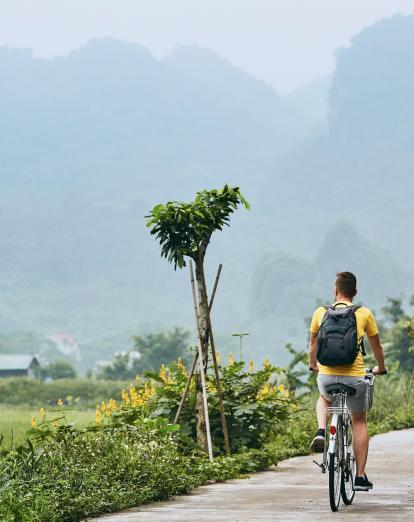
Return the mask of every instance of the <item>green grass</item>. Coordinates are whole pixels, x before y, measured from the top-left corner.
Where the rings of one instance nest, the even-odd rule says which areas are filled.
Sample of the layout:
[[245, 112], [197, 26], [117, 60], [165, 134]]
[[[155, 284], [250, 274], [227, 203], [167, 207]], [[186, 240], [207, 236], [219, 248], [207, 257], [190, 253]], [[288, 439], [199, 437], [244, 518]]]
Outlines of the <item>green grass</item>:
[[[2, 445], [2, 449], [10, 449], [12, 444], [15, 447], [22, 443], [26, 437], [26, 433], [31, 427], [31, 419], [34, 415], [39, 423], [40, 417], [39, 409], [25, 406], [10, 406], [0, 405], [0, 433], [4, 437]], [[76, 423], [76, 427], [83, 427], [94, 421], [95, 417], [95, 411], [90, 409], [88, 410], [67, 410], [67, 419], [69, 423]], [[48, 418], [52, 418], [54, 414], [48, 414]]]

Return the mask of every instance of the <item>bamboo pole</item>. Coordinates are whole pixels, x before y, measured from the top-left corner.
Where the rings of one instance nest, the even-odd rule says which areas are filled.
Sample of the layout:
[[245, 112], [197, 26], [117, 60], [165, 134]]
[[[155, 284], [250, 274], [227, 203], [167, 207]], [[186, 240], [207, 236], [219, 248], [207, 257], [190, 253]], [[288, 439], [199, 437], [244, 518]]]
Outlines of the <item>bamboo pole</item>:
[[178, 409], [174, 420], [174, 424], [177, 424], [179, 420], [184, 404], [185, 401], [190, 387], [192, 376], [193, 376], [197, 361], [198, 357], [198, 353], [196, 352], [193, 358], [191, 369], [187, 379], [186, 385], [180, 401]]
[[[228, 455], [231, 453], [228, 434], [227, 425], [225, 415], [223, 399], [218, 366], [216, 354], [215, 345], [210, 314], [210, 308], [207, 311], [207, 326], [209, 331], [210, 339], [210, 343], [213, 361], [216, 382], [217, 394], [219, 403], [219, 407], [223, 432], [225, 450]], [[207, 295], [206, 298], [207, 301]]]
[[198, 317], [198, 313], [196, 296], [194, 278], [193, 270], [192, 266], [192, 262], [190, 259], [189, 265], [192, 289], [194, 309], [196, 322], [196, 326], [198, 335], [198, 359], [199, 363], [203, 398], [204, 413], [206, 428], [207, 442], [209, 458], [210, 461], [213, 461], [212, 446], [211, 438], [209, 417], [207, 397], [206, 382], [205, 377], [204, 360], [202, 351], [201, 340], [201, 335]]
[[[196, 352], [193, 358], [191, 369], [187, 380], [186, 385], [181, 398], [174, 421], [174, 425], [178, 423], [189, 389], [192, 377], [194, 373], [195, 368], [198, 357], [198, 352]], [[216, 292], [222, 269], [222, 264], [220, 264], [217, 272], [214, 285], [212, 294], [210, 300], [209, 307], [209, 311], [211, 311], [213, 305], [214, 299]], [[198, 307], [197, 309], [197, 325], [198, 323]]]
[[218, 284], [222, 269], [223, 264], [220, 264], [218, 268], [218, 269], [212, 293], [208, 307], [209, 312], [211, 311], [215, 296]]

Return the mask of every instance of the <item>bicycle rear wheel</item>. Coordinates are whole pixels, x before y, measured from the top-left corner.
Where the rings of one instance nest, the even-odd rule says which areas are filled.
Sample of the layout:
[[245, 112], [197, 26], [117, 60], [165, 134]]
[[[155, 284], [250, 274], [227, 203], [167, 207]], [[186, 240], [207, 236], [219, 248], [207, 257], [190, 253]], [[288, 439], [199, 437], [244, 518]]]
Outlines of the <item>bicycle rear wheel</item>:
[[356, 471], [356, 462], [353, 449], [352, 424], [350, 418], [345, 424], [343, 431], [344, 440], [347, 440], [347, 453], [344, 458], [343, 474], [341, 488], [341, 494], [344, 504], [348, 505], [352, 504], [355, 495], [354, 482]]
[[334, 453], [329, 453], [329, 462], [328, 466], [329, 472], [329, 494], [331, 510], [335, 513], [338, 509], [341, 497], [342, 481], [343, 477], [342, 468], [343, 442], [342, 428], [341, 419], [338, 419], [338, 424], [336, 428], [337, 434], [336, 448]]

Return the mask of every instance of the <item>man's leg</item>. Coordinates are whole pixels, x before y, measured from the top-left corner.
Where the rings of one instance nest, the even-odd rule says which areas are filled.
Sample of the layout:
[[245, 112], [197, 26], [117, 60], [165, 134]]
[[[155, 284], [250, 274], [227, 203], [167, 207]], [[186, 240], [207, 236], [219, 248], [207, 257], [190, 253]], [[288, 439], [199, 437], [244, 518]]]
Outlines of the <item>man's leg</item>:
[[313, 440], [311, 444], [311, 451], [314, 452], [321, 453], [324, 451], [325, 443], [326, 418], [327, 414], [327, 410], [329, 403], [323, 396], [320, 396], [317, 402], [316, 407], [316, 412], [318, 423], [318, 429]]
[[330, 403], [321, 395], [318, 400], [316, 406], [316, 412], [318, 424], [318, 428], [321, 429], [325, 430], [326, 428], [326, 421], [328, 409], [328, 407]]
[[352, 413], [353, 433], [353, 447], [356, 460], [357, 472], [357, 477], [364, 477], [368, 453], [369, 439], [367, 422], [366, 411], [358, 412]]

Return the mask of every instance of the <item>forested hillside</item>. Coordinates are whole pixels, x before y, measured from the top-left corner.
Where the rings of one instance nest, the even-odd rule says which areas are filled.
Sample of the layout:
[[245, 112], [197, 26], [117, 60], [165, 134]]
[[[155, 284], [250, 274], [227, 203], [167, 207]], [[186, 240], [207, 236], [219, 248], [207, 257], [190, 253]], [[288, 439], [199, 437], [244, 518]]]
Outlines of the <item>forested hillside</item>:
[[[304, 316], [310, 315], [316, 300], [329, 299], [332, 276], [339, 269], [355, 270], [361, 278], [361, 300], [378, 309], [387, 295], [414, 294], [411, 235], [414, 153], [411, 143], [414, 123], [414, 17], [395, 16], [366, 29], [354, 37], [349, 47], [340, 51], [330, 89], [328, 115], [322, 101], [327, 83], [283, 98], [271, 88], [207, 50], [196, 47], [179, 48], [163, 61], [157, 61], [142, 47], [108, 39], [94, 40], [65, 58], [48, 60], [34, 59], [30, 51], [0, 48], [0, 291], [0, 327], [2, 332], [31, 331], [47, 334], [65, 330], [88, 342], [127, 332], [167, 328], [173, 324], [193, 325], [187, 273], [176, 273], [159, 257], [159, 249], [145, 228], [144, 215], [159, 201], [191, 198], [196, 190], [231, 183], [240, 185], [253, 209], [235, 216], [230, 229], [213, 238], [207, 262], [210, 282], [219, 262], [224, 262], [223, 277], [215, 307], [217, 328], [227, 339], [240, 322], [253, 332], [247, 348], [260, 355], [279, 348], [284, 341], [304, 342]], [[315, 97], [316, 114], [310, 110], [309, 95]]]
[[[0, 142], [1, 168], [0, 219], [1, 287], [0, 322], [2, 329], [68, 330], [77, 334], [99, 337], [104, 333], [131, 328], [149, 321], [162, 328], [166, 321], [177, 324], [192, 313], [180, 310], [182, 285], [158, 258], [158, 250], [145, 230], [143, 217], [153, 205], [167, 198], [187, 198], [200, 188], [220, 185], [226, 180], [240, 183], [248, 193], [256, 175], [263, 178], [270, 170], [275, 158], [304, 137], [312, 127], [309, 118], [299, 109], [281, 99], [273, 89], [222, 60], [212, 52], [197, 48], [181, 49], [162, 62], [157, 61], [143, 48], [136, 45], [106, 39], [94, 40], [65, 58], [50, 60], [34, 59], [29, 51], [0, 48]], [[187, 73], [194, 70], [194, 64], [201, 64], [206, 76]]]

